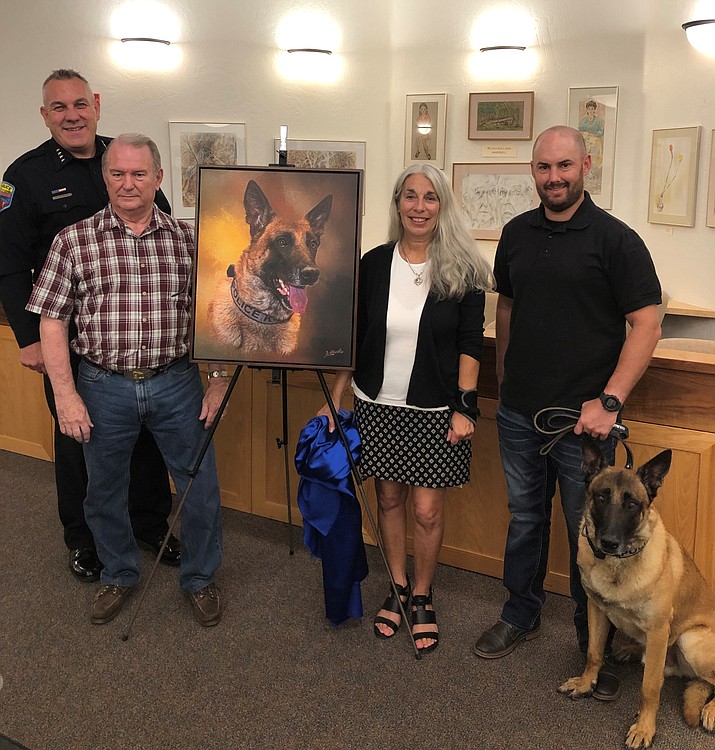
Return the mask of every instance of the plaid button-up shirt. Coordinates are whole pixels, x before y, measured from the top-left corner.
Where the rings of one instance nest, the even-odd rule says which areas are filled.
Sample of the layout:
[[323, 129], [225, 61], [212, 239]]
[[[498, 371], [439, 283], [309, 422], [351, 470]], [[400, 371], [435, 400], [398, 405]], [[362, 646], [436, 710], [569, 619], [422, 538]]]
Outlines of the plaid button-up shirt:
[[74, 317], [78, 332], [70, 345], [76, 353], [107, 369], [120, 371], [161, 366], [187, 353], [189, 336], [191, 271], [194, 252], [193, 228], [154, 207], [150, 223], [139, 237], [135, 235], [108, 206], [100, 212], [61, 231], [54, 240], [46, 262], [34, 287], [27, 310], [56, 319], [68, 320]]

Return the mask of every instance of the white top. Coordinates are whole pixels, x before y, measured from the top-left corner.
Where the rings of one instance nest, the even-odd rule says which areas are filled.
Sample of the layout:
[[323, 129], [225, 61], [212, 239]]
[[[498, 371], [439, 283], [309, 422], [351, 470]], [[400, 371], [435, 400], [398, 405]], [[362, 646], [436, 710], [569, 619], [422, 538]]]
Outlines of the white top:
[[[383, 384], [374, 402], [398, 406], [406, 406], [406, 398], [415, 356], [419, 324], [423, 308], [429, 292], [429, 261], [419, 264], [409, 264], [401, 257], [397, 243], [393, 252], [391, 268], [387, 316], [387, 328]], [[367, 401], [372, 400], [353, 383], [355, 396]], [[419, 285], [415, 284], [416, 274], [421, 274], [423, 283]]]

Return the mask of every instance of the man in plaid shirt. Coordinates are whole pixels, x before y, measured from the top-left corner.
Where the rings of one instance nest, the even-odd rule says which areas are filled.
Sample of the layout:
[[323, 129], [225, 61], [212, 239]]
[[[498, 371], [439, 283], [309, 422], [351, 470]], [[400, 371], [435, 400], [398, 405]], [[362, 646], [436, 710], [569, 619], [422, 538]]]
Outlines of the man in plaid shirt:
[[[54, 390], [60, 431], [83, 444], [89, 477], [85, 514], [104, 567], [99, 591], [92, 604], [91, 621], [100, 625], [117, 616], [140, 575], [138, 548], [131, 531], [127, 503], [130, 457], [141, 426], [145, 424], [157, 441], [179, 493], [183, 494], [207, 429], [212, 425], [228, 385], [226, 371], [215, 371], [204, 394], [197, 366], [187, 359], [190, 316], [190, 284], [194, 245], [192, 226], [158, 210], [153, 201], [163, 177], [158, 149], [152, 140], [140, 134], [124, 134], [113, 140], [104, 153], [102, 168], [110, 199], [109, 206], [93, 216], [64, 229], [56, 237], [26, 309], [39, 314], [43, 358]], [[222, 540], [219, 490], [214, 451], [210, 446], [187, 496], [182, 513], [180, 588], [188, 596], [194, 616], [203, 626], [216, 625], [221, 619], [223, 604], [213, 579], [221, 561]], [[69, 344], [82, 359], [76, 386], [69, 363], [68, 328], [73, 317], [79, 333]]]

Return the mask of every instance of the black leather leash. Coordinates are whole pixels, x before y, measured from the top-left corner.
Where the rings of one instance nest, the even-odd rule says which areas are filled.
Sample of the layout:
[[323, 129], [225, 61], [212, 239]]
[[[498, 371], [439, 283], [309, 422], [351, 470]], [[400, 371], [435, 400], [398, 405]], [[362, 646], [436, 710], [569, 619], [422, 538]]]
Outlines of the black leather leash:
[[[547, 407], [536, 413], [532, 419], [536, 430], [542, 434], [552, 436], [551, 440], [540, 449], [540, 455], [547, 455], [556, 443], [566, 434], [572, 431], [580, 417], [580, 410], [563, 407]], [[627, 426], [616, 422], [608, 435], [618, 440], [622, 445], [626, 453], [625, 469], [633, 469], [633, 455], [626, 441], [630, 435]]]

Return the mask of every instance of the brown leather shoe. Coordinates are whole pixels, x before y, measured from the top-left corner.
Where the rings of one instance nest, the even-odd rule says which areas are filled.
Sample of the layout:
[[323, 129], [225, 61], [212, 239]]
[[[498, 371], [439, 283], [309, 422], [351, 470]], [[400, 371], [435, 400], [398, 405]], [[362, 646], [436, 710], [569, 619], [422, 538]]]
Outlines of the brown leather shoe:
[[207, 627], [216, 625], [220, 622], [223, 612], [223, 603], [220, 597], [220, 590], [213, 582], [197, 592], [188, 595], [194, 617], [202, 626]]
[[118, 615], [131, 591], [131, 587], [115, 585], [102, 585], [96, 595], [92, 604], [91, 613], [91, 620], [92, 624], [103, 624], [108, 622]]

